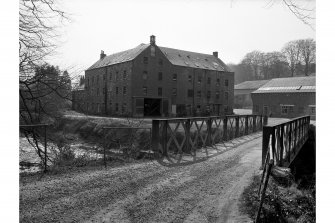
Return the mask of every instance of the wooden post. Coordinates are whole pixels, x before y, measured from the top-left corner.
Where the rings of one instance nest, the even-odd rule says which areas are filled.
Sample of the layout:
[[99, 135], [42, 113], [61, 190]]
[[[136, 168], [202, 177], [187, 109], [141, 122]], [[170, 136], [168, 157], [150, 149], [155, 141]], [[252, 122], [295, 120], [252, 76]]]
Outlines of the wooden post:
[[248, 133], [249, 123], [247, 122], [249, 122], [248, 117], [249, 116], [245, 116], [245, 128], [244, 135], [248, 135]]
[[185, 140], [185, 144], [186, 152], [192, 152], [190, 151], [194, 148], [189, 148], [190, 146], [190, 141], [189, 143], [190, 139], [190, 119], [187, 119], [185, 122], [185, 135], [186, 139]]
[[256, 132], [257, 130], [257, 129], [256, 122], [257, 124], [256, 120], [257, 116], [253, 115], [253, 132]]
[[280, 156], [279, 160], [280, 158], [280, 166], [284, 165], [283, 164], [283, 160], [284, 144], [284, 126], [287, 124], [282, 124], [280, 127], [280, 139], [279, 137], [280, 142], [279, 140], [280, 146], [280, 153], [279, 158]]
[[206, 144], [210, 146], [212, 145], [212, 120], [210, 116], [206, 123], [207, 125], [207, 130], [208, 134], [207, 138], [206, 142], [207, 140]]
[[45, 151], [43, 152], [45, 152], [44, 156], [45, 154], [44, 159], [44, 172], [47, 172], [47, 125], [45, 125], [44, 128], [44, 135], [45, 133], [44, 143]]
[[262, 145], [262, 167], [264, 168], [265, 161], [266, 159], [266, 155], [268, 151], [268, 149], [270, 153], [270, 150], [267, 148], [269, 148], [269, 144], [270, 136], [272, 129], [272, 127], [264, 126], [263, 127]]
[[274, 163], [271, 159], [268, 165], [265, 181], [261, 196], [260, 203], [256, 216], [255, 222], [258, 223], [260, 218], [260, 215], [262, 207], [264, 200], [266, 190], [270, 174], [273, 164]]
[[105, 134], [106, 130], [107, 129], [103, 129], [104, 136], [103, 149], [103, 156], [104, 164], [105, 168], [107, 168], [106, 157], [106, 149], [107, 144], [106, 140], [107, 142], [106, 137], [106, 132]]
[[[152, 148], [154, 152], [158, 156], [160, 156], [161, 154], [159, 153], [163, 151], [159, 151], [159, 122], [161, 121], [157, 120], [152, 120], [152, 130], [151, 134], [152, 134], [151, 138]], [[158, 158], [160, 157], [156, 157]]]
[[224, 118], [223, 133], [223, 135], [224, 141], [228, 141], [228, 136], [227, 125], [228, 119], [226, 115]]
[[163, 123], [162, 139], [162, 143], [163, 153], [165, 155], [167, 155], [167, 130], [168, 120], [164, 120]]
[[239, 136], [239, 116], [236, 116], [235, 119], [235, 128], [236, 126], [235, 133], [235, 138], [238, 138]]

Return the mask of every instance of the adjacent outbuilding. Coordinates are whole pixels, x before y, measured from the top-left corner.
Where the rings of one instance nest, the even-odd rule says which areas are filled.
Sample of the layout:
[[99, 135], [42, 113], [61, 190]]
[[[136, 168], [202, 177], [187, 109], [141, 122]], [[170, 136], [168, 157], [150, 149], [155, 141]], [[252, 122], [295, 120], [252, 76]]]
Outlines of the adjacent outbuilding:
[[280, 78], [273, 79], [268, 82], [255, 91], [251, 93], [251, 96], [253, 104], [253, 114], [260, 114], [267, 115], [273, 117], [277, 117], [292, 118], [301, 116], [306, 115], [310, 115], [311, 119], [315, 119], [316, 99], [316, 81], [315, 76], [308, 76], [304, 77]]

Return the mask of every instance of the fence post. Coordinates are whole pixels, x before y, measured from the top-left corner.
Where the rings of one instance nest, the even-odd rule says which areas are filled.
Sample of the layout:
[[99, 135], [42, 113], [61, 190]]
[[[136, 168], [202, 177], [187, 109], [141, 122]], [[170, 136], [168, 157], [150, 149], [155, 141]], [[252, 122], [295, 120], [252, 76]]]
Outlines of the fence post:
[[268, 116], [264, 116], [264, 121], [263, 125], [266, 126], [268, 123]]
[[235, 128], [236, 126], [235, 133], [235, 138], [238, 138], [239, 136], [239, 116], [236, 116], [235, 119]]
[[45, 136], [44, 140], [45, 146], [44, 144], [45, 149], [44, 164], [44, 172], [47, 172], [47, 125], [45, 125], [44, 128], [44, 132]]
[[283, 164], [283, 160], [284, 144], [284, 126], [286, 125], [281, 125], [280, 128], [279, 136], [280, 138], [279, 137], [280, 142], [279, 140], [280, 144], [280, 152], [279, 156], [280, 162], [279, 161], [281, 167]]
[[207, 142], [206, 144], [210, 146], [212, 145], [211, 140], [212, 142], [212, 120], [210, 116], [209, 119], [208, 119], [206, 124], [207, 124], [208, 135], [207, 138]]
[[253, 115], [253, 132], [256, 132], [256, 120], [257, 116]]
[[249, 125], [249, 123], [248, 116], [245, 116], [245, 128], [244, 135], [248, 135]]
[[228, 141], [228, 136], [227, 125], [228, 119], [226, 115], [224, 118], [223, 133], [223, 135], [224, 141]]
[[186, 140], [185, 142], [186, 152], [191, 152], [190, 147], [189, 149], [190, 145], [190, 141], [189, 143], [190, 139], [190, 119], [187, 119], [185, 123], [185, 129], [186, 127], [185, 132]]
[[263, 130], [262, 143], [262, 167], [264, 168], [265, 161], [267, 152], [268, 152], [270, 137], [271, 131], [271, 127], [265, 126], [263, 126]]
[[151, 131], [152, 135], [151, 139], [152, 147], [153, 151], [157, 153], [158, 155], [159, 151], [159, 122], [161, 121], [157, 120], [152, 120], [152, 133]]
[[166, 155], [167, 155], [167, 130], [168, 120], [164, 120], [163, 123], [164, 123], [163, 127], [162, 136], [162, 142], [163, 154]]

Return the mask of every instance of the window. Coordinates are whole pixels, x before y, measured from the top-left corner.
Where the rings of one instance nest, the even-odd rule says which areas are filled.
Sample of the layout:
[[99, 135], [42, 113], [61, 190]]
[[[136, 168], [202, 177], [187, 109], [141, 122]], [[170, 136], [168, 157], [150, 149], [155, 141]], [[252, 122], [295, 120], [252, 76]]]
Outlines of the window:
[[228, 88], [229, 83], [227, 79], [225, 81], [225, 86], [227, 86]]
[[198, 79], [198, 83], [201, 84], [202, 78], [199, 74]]
[[163, 65], [163, 59], [160, 58], [158, 62], [159, 65]]
[[143, 72], [142, 76], [143, 80], [147, 80], [148, 76], [147, 71], [143, 71]]
[[209, 99], [211, 96], [211, 91], [207, 91], [207, 98]]
[[126, 70], [124, 70], [123, 75], [123, 80], [126, 80], [127, 78], [127, 74]]
[[148, 64], [148, 57], [143, 57], [143, 62], [144, 64]]
[[162, 96], [162, 88], [160, 86], [158, 89], [158, 96]]
[[116, 96], [118, 93], [118, 87], [116, 87]]
[[314, 104], [314, 106], [312, 105], [308, 106], [310, 107], [310, 115], [313, 115], [313, 117], [316, 113], [316, 108]]
[[173, 74], [173, 81], [177, 81], [177, 74], [175, 74], [177, 73]]
[[111, 81], [112, 79], [112, 72], [110, 72], [109, 80]]
[[197, 97], [199, 97], [200, 99], [201, 95], [201, 91], [197, 91]]
[[106, 80], [106, 74], [103, 74], [103, 80]]
[[210, 84], [211, 82], [211, 78], [209, 76], [207, 79], [207, 84]]
[[224, 93], [225, 99], [226, 100], [228, 100], [228, 92], [226, 92]]
[[219, 91], [216, 91], [216, 99], [219, 99], [220, 97]]
[[162, 80], [162, 72], [159, 72], [158, 75], [158, 80]]
[[177, 89], [175, 88], [172, 89], [172, 94], [173, 96], [177, 96]]
[[294, 107], [293, 105], [281, 105], [281, 113], [282, 115], [286, 115], [294, 112], [293, 106]]
[[188, 97], [193, 97], [193, 90], [188, 90]]
[[146, 96], [147, 94], [147, 87], [143, 87], [143, 95]]
[[255, 112], [259, 112], [259, 106], [257, 105], [255, 105]]
[[220, 84], [220, 79], [218, 77], [216, 80], [216, 86], [219, 86]]
[[118, 112], [118, 103], [115, 103], [115, 111]]
[[97, 88], [97, 96], [99, 96], [99, 92], [100, 94], [99, 89], [99, 88]]
[[117, 81], [119, 77], [119, 72], [117, 70], [116, 72], [116, 76], [115, 77]]
[[127, 104], [125, 103], [124, 103], [122, 105], [122, 111], [121, 111], [123, 115], [126, 111]]
[[126, 95], [127, 91], [127, 89], [125, 85], [123, 88], [123, 95]]
[[192, 82], [192, 75], [188, 75], [188, 81], [191, 82]]

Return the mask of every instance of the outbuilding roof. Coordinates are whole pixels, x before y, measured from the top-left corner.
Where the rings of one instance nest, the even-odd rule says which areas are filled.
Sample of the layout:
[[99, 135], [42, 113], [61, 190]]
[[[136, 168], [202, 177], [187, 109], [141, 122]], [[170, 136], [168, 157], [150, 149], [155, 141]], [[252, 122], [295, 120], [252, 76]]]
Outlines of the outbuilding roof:
[[277, 78], [273, 79], [252, 93], [284, 93], [305, 92], [316, 92], [315, 76], [308, 76], [306, 77], [301, 77], [281, 78]]
[[[218, 58], [212, 55], [208, 54], [197, 53], [193, 52], [163, 47], [158, 46], [158, 47], [170, 62], [174, 65], [204, 69], [220, 71], [226, 71], [230, 72], [231, 71], [225, 63], [224, 63]], [[130, 61], [136, 58], [141, 52], [147, 48], [151, 44], [143, 44], [143, 43], [138, 46], [134, 48], [107, 56], [99, 60], [87, 69], [88, 70], [107, 66], [124, 62]]]
[[254, 89], [255, 90], [259, 88], [271, 80], [257, 80], [255, 81], [246, 81], [239, 84], [235, 85], [234, 89], [237, 90], [250, 90]]

